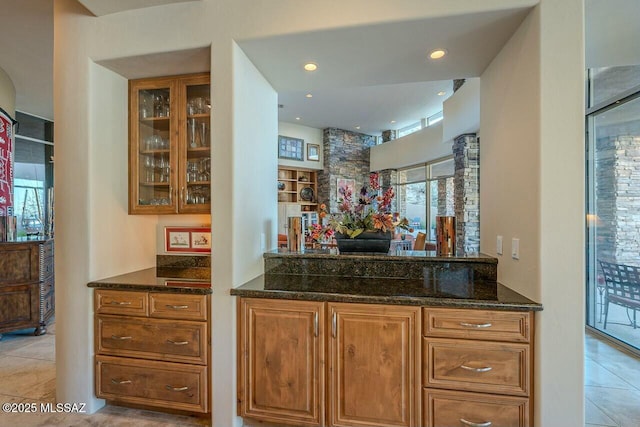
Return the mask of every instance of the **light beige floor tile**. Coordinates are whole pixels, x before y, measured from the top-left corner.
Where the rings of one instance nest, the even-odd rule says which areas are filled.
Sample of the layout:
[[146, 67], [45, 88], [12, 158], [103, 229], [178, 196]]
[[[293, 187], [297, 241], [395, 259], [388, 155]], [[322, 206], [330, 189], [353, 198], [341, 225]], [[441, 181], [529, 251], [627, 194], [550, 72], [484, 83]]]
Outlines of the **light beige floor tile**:
[[640, 391], [634, 390], [624, 390], [622, 389], [585, 386], [585, 396], [592, 401], [609, 417], [615, 422], [622, 427], [636, 427], [640, 426], [640, 405], [637, 403], [640, 402]]
[[19, 396], [37, 400], [50, 398], [55, 389], [55, 363], [51, 361], [8, 356], [2, 356], [0, 359], [0, 393], [15, 396]]
[[32, 334], [32, 330], [28, 333], [17, 332], [3, 333], [3, 337], [0, 341], [0, 356], [8, 352], [13, 351], [36, 342], [38, 337], [36, 337]]
[[631, 389], [636, 390], [633, 386], [601, 365], [594, 358], [593, 360], [587, 359], [585, 362], [585, 385], [603, 387], [623, 389]]
[[36, 338], [25, 345], [13, 350], [8, 351], [4, 354], [8, 356], [21, 357], [55, 361], [55, 335], [43, 335], [33, 338]]
[[616, 427], [619, 425], [608, 416], [589, 399], [587, 397], [585, 400], [585, 422], [588, 423], [603, 426], [607, 426]]

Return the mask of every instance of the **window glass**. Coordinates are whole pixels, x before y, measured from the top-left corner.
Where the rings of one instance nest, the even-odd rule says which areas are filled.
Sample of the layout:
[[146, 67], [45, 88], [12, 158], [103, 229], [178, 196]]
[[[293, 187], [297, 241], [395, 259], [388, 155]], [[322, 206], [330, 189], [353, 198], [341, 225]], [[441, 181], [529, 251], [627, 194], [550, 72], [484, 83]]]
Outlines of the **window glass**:
[[14, 160], [14, 213], [17, 217], [18, 236], [24, 236], [28, 234], [38, 234], [44, 231], [45, 214], [46, 206], [45, 191], [46, 186], [45, 157], [46, 145], [16, 137]]

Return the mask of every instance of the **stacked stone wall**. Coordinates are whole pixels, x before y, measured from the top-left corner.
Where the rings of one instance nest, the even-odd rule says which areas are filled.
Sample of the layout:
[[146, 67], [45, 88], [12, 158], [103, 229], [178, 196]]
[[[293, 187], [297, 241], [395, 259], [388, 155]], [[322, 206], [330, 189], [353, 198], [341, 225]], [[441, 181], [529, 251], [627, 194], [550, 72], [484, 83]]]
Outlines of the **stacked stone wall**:
[[458, 254], [479, 252], [480, 244], [479, 189], [480, 191], [479, 172], [480, 163], [479, 154], [479, 140], [475, 134], [465, 134], [455, 138], [453, 148], [455, 168], [454, 183], [455, 188], [454, 192], [455, 196], [454, 208], [456, 220], [456, 250]]
[[328, 128], [323, 130], [323, 144], [324, 170], [318, 173], [318, 202], [327, 204], [327, 210], [332, 213], [338, 212], [337, 183], [338, 178], [354, 179], [356, 196], [363, 185], [368, 185], [370, 169], [370, 147], [376, 145], [376, 138], [370, 135], [333, 128]]

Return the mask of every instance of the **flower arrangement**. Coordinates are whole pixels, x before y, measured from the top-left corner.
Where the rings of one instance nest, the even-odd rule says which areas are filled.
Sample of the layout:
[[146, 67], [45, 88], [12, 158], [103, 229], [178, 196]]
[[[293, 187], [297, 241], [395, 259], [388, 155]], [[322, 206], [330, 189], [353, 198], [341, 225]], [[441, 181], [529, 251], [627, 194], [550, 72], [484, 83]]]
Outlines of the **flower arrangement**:
[[[391, 203], [395, 195], [392, 187], [387, 188], [380, 195], [381, 190], [378, 173], [371, 173], [369, 179], [369, 185], [362, 186], [357, 201], [353, 200], [352, 190], [348, 187], [339, 188], [340, 197], [338, 206], [340, 213], [329, 216], [327, 225], [313, 224], [311, 231], [311, 237], [315, 240], [332, 238], [336, 232], [353, 239], [364, 232], [368, 231], [379, 232], [391, 232], [396, 228], [413, 231], [409, 226], [409, 221], [405, 218], [400, 218], [399, 214], [390, 212]], [[322, 220], [327, 216], [326, 205], [321, 203], [319, 216]]]

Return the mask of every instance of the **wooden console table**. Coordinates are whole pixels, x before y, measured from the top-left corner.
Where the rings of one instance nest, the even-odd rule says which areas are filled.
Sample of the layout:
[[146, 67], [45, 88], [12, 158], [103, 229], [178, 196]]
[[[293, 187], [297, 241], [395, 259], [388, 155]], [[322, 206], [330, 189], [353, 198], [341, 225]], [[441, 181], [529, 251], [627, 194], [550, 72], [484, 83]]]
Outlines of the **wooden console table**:
[[22, 239], [12, 242], [0, 242], [0, 340], [3, 332], [34, 327], [34, 335], [41, 335], [46, 333], [46, 324], [54, 314], [55, 306], [54, 271], [54, 239], [48, 239], [32, 240]]

